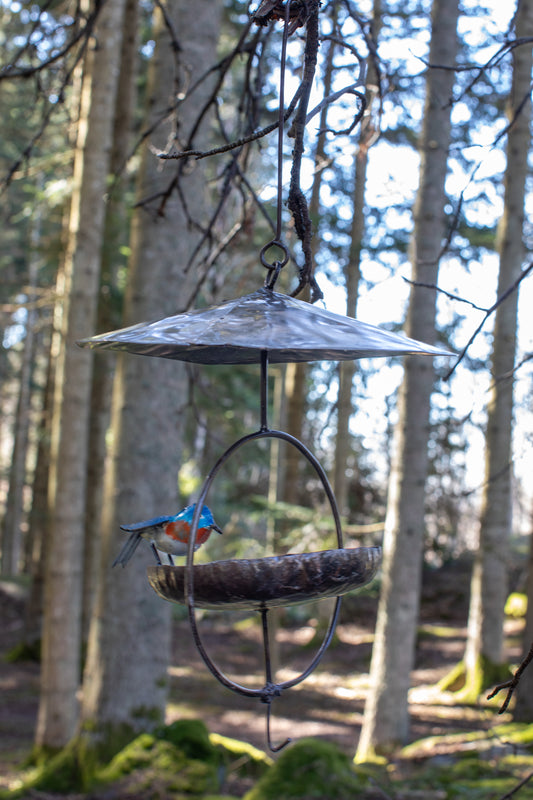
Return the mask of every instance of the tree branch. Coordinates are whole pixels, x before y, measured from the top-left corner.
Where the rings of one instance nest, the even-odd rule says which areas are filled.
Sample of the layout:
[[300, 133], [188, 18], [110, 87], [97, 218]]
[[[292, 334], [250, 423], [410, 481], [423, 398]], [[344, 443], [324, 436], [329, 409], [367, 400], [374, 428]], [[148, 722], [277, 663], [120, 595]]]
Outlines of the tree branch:
[[467, 343], [461, 351], [457, 361], [444, 377], [444, 380], [448, 380], [461, 362], [466, 354], [468, 349], [479, 333], [484, 326], [487, 320], [496, 310], [519, 286], [522, 281], [533, 269], [533, 261], [529, 266], [525, 268], [517, 279], [496, 301], [487, 311], [483, 319], [469, 339]]
[[499, 692], [505, 689], [508, 689], [507, 695], [498, 712], [499, 714], [503, 714], [507, 709], [514, 691], [518, 685], [523, 673], [529, 664], [533, 659], [533, 643], [532, 641], [529, 651], [518, 667], [512, 678], [508, 681], [498, 684], [491, 693], [487, 696], [487, 700], [494, 698]]

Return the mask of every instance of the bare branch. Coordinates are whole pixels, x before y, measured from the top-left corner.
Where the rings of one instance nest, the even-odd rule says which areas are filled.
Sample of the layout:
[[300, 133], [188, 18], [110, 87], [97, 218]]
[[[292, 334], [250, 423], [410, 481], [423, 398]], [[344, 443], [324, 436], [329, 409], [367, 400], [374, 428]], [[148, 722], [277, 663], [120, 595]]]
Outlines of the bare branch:
[[[206, 151], [196, 150], [189, 150], [178, 152], [172, 152], [166, 153], [153, 149], [154, 154], [161, 160], [177, 160], [191, 157], [197, 160], [216, 155], [228, 152], [260, 139], [277, 129], [280, 124], [276, 121], [258, 131], [244, 136], [239, 139], [221, 146]], [[302, 92], [302, 87], [299, 86], [292, 99], [284, 115], [284, 120], [287, 121], [292, 115]]]
[[487, 311], [483, 319], [469, 339], [459, 355], [458, 359], [449, 372], [445, 375], [444, 379], [448, 380], [461, 362], [470, 346], [484, 326], [488, 319], [507, 298], [512, 293], [517, 290], [522, 281], [533, 269], [533, 261], [529, 266], [525, 268], [517, 279], [496, 301]]
[[465, 303], [477, 310], [486, 312], [490, 312], [486, 307], [482, 307], [467, 299], [447, 291], [435, 284], [431, 284], [418, 281], [414, 281], [403, 276], [404, 281], [412, 286], [417, 286], [433, 290], [455, 301]]
[[504, 701], [498, 712], [499, 714], [503, 714], [507, 709], [514, 691], [518, 685], [523, 673], [529, 664], [533, 659], [533, 641], [527, 654], [520, 664], [513, 676], [510, 680], [503, 683], [498, 684], [491, 693], [487, 697], [487, 701], [493, 698], [502, 690], [507, 689], [508, 691]]
[[[84, 26], [80, 28], [76, 34], [59, 50], [49, 58], [40, 62], [36, 65], [15, 69], [12, 67], [25, 51], [29, 41], [28, 36], [26, 42], [12, 62], [0, 69], [0, 80], [19, 78], [27, 78], [37, 74], [45, 70], [65, 57], [74, 47], [78, 42], [83, 41], [85, 47], [88, 39], [93, 30], [104, 0], [95, 0], [94, 9], [88, 17]], [[72, 26], [79, 24], [77, 19]]]

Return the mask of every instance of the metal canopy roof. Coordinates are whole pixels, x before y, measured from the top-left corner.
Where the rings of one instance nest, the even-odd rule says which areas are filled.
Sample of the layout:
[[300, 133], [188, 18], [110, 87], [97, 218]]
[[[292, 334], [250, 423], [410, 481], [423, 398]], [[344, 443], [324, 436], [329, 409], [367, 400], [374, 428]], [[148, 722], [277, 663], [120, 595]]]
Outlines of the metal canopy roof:
[[260, 363], [261, 352], [267, 350], [270, 363], [328, 360], [349, 360], [367, 357], [418, 354], [451, 356], [450, 352], [317, 307], [263, 287], [252, 294], [224, 302], [220, 305], [194, 310], [149, 323], [142, 323], [82, 340], [77, 344], [95, 349], [110, 349], [145, 355], [206, 364], [231, 364]]

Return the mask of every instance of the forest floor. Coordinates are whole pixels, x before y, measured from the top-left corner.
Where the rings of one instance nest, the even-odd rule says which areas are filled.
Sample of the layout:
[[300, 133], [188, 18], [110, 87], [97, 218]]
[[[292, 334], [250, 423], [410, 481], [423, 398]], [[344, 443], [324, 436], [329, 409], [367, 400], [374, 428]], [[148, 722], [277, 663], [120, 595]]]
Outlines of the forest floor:
[[[453, 694], [440, 692], [436, 684], [462, 659], [465, 647], [468, 594], [468, 565], [452, 566], [431, 573], [424, 585], [422, 609], [410, 698], [410, 741], [427, 740], [420, 744], [420, 757], [446, 757], [468, 744], [448, 735], [479, 730], [490, 742], [492, 729], [511, 717], [497, 714], [500, 700], [489, 704], [482, 698], [477, 705], [460, 704]], [[355, 752], [368, 685], [368, 674], [377, 608], [376, 590], [345, 598], [335, 639], [318, 668], [303, 682], [273, 701], [271, 727], [273, 742], [311, 736], [334, 742], [351, 757]], [[265, 706], [257, 700], [237, 695], [220, 685], [206, 668], [194, 644], [185, 614], [176, 606], [173, 664], [170, 668], [171, 690], [166, 722], [184, 718], [202, 718], [210, 732], [245, 741], [265, 751]], [[16, 583], [0, 582], [0, 789], [11, 786], [32, 746], [38, 705], [39, 665], [34, 662], [7, 663], [5, 655], [19, 641], [23, 623], [24, 592]], [[200, 618], [199, 626], [205, 647], [214, 661], [232, 679], [245, 686], [260, 687], [264, 684], [261, 626], [257, 617], [241, 616], [237, 623], [220, 612]], [[295, 608], [281, 620], [278, 681], [288, 680], [306, 669], [316, 651], [312, 644], [318, 622], [309, 617], [311, 606]], [[508, 656], [511, 664], [520, 661], [522, 621], [509, 619], [506, 626]], [[502, 744], [494, 734], [494, 745]], [[428, 751], [427, 737], [433, 737]]]

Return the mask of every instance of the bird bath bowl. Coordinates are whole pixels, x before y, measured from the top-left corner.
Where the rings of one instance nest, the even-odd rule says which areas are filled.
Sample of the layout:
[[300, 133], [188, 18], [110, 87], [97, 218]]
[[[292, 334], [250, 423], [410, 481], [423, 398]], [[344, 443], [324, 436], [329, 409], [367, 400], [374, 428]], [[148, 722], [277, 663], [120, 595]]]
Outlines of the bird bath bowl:
[[[363, 547], [336, 549], [253, 559], [235, 559], [211, 562], [194, 566], [194, 600], [196, 607], [204, 609], [260, 609], [292, 605], [330, 597], [338, 597], [368, 584], [375, 575], [380, 563], [381, 547]], [[161, 565], [148, 567], [148, 579], [155, 592], [164, 599], [187, 606], [186, 589], [186, 567]]]

